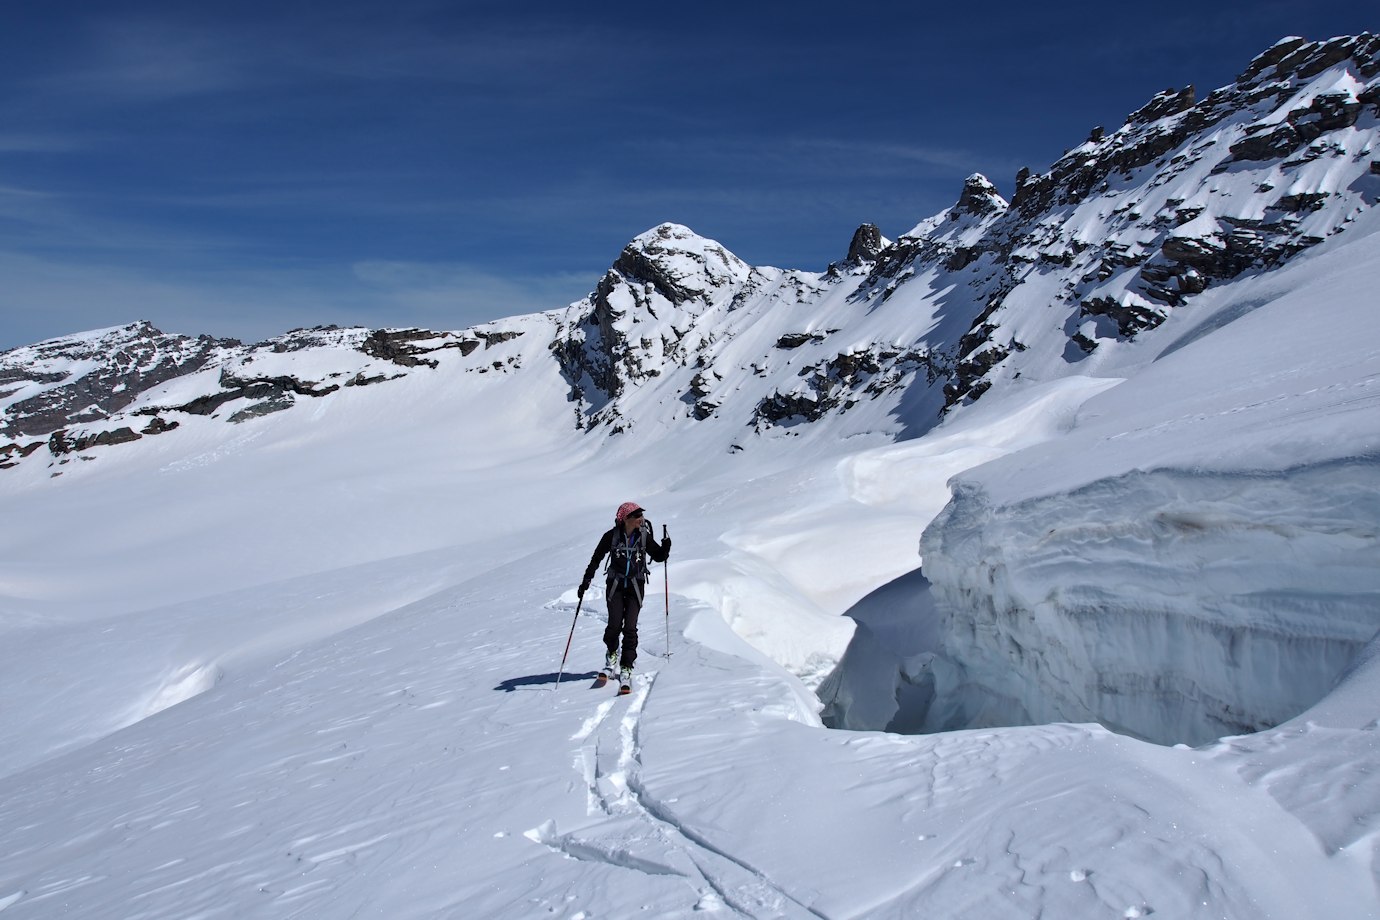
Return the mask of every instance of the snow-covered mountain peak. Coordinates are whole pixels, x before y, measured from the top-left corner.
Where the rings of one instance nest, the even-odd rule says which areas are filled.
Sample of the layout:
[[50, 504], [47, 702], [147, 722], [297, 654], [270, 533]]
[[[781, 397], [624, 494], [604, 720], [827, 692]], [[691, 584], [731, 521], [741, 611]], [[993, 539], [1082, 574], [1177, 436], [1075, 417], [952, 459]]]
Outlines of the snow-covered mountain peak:
[[975, 173], [966, 179], [959, 199], [952, 212], [955, 218], [961, 214], [984, 216], [1004, 211], [1008, 206], [1008, 202], [1000, 195], [995, 185], [985, 176], [979, 173]]
[[885, 238], [877, 226], [870, 223], [865, 223], [856, 230], [851, 240], [846, 260], [846, 264], [857, 265], [874, 262], [881, 251], [891, 245], [891, 241]]
[[1380, 52], [1380, 36], [1369, 33], [1362, 33], [1355, 36], [1339, 36], [1323, 41], [1312, 41], [1296, 36], [1283, 39], [1254, 59], [1235, 81], [1240, 87], [1249, 88], [1271, 81], [1308, 80], [1327, 69], [1351, 59], [1368, 76], [1375, 76], [1374, 60]]
[[634, 297], [634, 303], [646, 302], [655, 293], [673, 306], [680, 307], [698, 300], [706, 305], [716, 301], [720, 294], [747, 279], [752, 268], [716, 241], [705, 238], [680, 224], [664, 223], [635, 237], [622, 252], [600, 287], [626, 283], [634, 293], [640, 283], [644, 298]]
[[[265, 393], [226, 417], [290, 406], [294, 397], [323, 395], [351, 381], [382, 381], [435, 369], [456, 351], [468, 359], [459, 370], [485, 372], [543, 366], [565, 380], [577, 427], [621, 431], [638, 426], [718, 419], [728, 444], [738, 444], [742, 429], [797, 428], [875, 401], [870, 431], [925, 431], [947, 412], [1015, 379], [1040, 380], [1116, 367], [1129, 347], [1208, 289], [1275, 268], [1341, 234], [1380, 197], [1376, 118], [1380, 108], [1380, 40], [1366, 35], [1320, 42], [1287, 39], [1257, 58], [1239, 81], [1199, 100], [1192, 87], [1158, 93], [1113, 132], [1097, 129], [1043, 173], [1021, 170], [1009, 203], [981, 173], [968, 176], [952, 204], [892, 242], [867, 223], [854, 234], [846, 258], [821, 273], [750, 266], [720, 243], [669, 221], [639, 234], [624, 247], [587, 297], [562, 310], [461, 333], [348, 330], [300, 331], [254, 347], [175, 337], [133, 326], [124, 333], [169, 357], [187, 378], [177, 392], [131, 405], [130, 394], [165, 380], [95, 379], [66, 391], [57, 412], [31, 399], [41, 391], [63, 389], [36, 351], [18, 350], [0, 358], [5, 433], [18, 441], [93, 421], [117, 431], [119, 412], [199, 409]], [[111, 330], [42, 348], [69, 352]], [[98, 364], [123, 348], [89, 348]], [[9, 460], [31, 442], [5, 445]], [[93, 401], [83, 390], [89, 383], [105, 396]], [[904, 414], [895, 404], [908, 389]]]
[[[0, 353], [0, 435], [13, 440], [48, 434], [62, 427], [105, 419], [128, 408], [144, 390], [197, 371], [239, 346], [238, 341], [165, 334], [146, 320], [60, 338]], [[13, 443], [0, 460], [17, 451], [31, 449]]]
[[[949, 405], [978, 396], [1002, 379], [1060, 376], [1096, 353], [1097, 366], [1112, 361], [1130, 343], [1206, 290], [1251, 273], [1273, 270], [1342, 233], [1380, 197], [1380, 162], [1375, 153], [1380, 96], [1380, 40], [1369, 34], [1320, 42], [1285, 41], [1258, 58], [1240, 79], [1197, 102], [1193, 87], [1159, 93], [1114, 132], [1095, 131], [1042, 174], [1021, 170], [1010, 208], [958, 248], [912, 247], [916, 256], [946, 257], [950, 268], [962, 269], [987, 302], [960, 345]], [[937, 240], [943, 224], [929, 224], [910, 234]], [[1058, 327], [1046, 321], [1052, 307], [1064, 316]], [[992, 265], [977, 262], [989, 253]]]
[[[901, 251], [906, 259], [919, 255], [925, 261], [948, 260], [959, 249], [978, 242], [996, 219], [1008, 210], [1009, 204], [987, 177], [975, 172], [965, 180], [955, 204], [921, 221], [900, 238]], [[884, 259], [894, 261], [896, 253], [882, 255]]]

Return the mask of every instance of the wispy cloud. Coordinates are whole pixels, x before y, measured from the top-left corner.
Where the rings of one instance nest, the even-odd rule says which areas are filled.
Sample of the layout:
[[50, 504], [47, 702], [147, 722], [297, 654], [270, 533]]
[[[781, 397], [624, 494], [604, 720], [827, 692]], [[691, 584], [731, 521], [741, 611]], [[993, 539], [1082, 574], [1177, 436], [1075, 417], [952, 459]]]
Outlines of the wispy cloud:
[[[489, 95], [536, 91], [546, 101], [590, 90], [592, 78], [606, 89], [614, 83], [615, 69], [597, 49], [618, 46], [617, 29], [504, 20], [439, 31], [426, 28], [426, 20], [390, 15], [380, 10], [321, 20], [219, 17], [191, 7], [181, 13], [108, 15], [76, 20], [69, 41], [45, 61], [41, 70], [18, 82], [28, 97], [61, 100], [71, 105], [146, 104], [243, 92], [262, 93], [272, 89], [385, 85], [410, 82], [480, 90]], [[639, 57], [637, 45], [625, 42], [619, 54], [623, 61]], [[272, 107], [272, 97], [263, 97], [262, 104]]]
[[68, 259], [92, 258], [98, 261], [115, 258], [139, 260], [145, 253], [166, 261], [199, 253], [227, 252], [236, 248], [237, 242], [203, 227], [191, 234], [183, 228], [162, 226], [144, 216], [144, 209], [137, 204], [108, 200], [103, 214], [88, 197], [73, 198], [63, 193], [32, 186], [0, 185], [0, 253], [21, 254], [65, 253]]
[[398, 261], [368, 261], [355, 264], [352, 271], [368, 299], [389, 304], [396, 314], [419, 318], [411, 321], [424, 325], [453, 324], [455, 316], [492, 318], [558, 309], [589, 293], [598, 279], [595, 275], [572, 272], [536, 274], [516, 274], [458, 262], [431, 263]]
[[62, 134], [31, 131], [0, 131], [0, 154], [27, 153], [45, 153], [66, 152], [80, 149], [87, 143], [79, 134], [73, 133]]
[[0, 252], [0, 276], [6, 279], [0, 294], [0, 350], [61, 335], [146, 319], [168, 332], [217, 335], [255, 342], [298, 327], [326, 324], [458, 329], [506, 316], [558, 309], [586, 294], [597, 278], [561, 273], [514, 276], [463, 263], [366, 262], [353, 266], [301, 266], [196, 272], [179, 272]]
[[69, 49], [67, 55], [53, 59], [46, 70], [25, 81], [24, 88], [31, 94], [92, 102], [151, 102], [247, 88], [262, 82], [264, 73], [259, 56], [230, 37], [169, 22], [141, 19], [99, 21], [86, 27], [87, 40]]

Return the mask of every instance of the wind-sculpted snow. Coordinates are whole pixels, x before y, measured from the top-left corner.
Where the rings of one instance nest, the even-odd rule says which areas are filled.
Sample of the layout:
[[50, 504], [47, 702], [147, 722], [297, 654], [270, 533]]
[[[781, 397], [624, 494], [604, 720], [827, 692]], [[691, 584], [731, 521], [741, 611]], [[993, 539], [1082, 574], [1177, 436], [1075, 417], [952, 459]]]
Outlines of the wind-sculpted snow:
[[[669, 223], [637, 238], [589, 300], [464, 331], [309, 329], [254, 346], [198, 344], [136, 324], [0, 355], [0, 399], [19, 438], [0, 449], [0, 910], [5, 918], [470, 917], [1143, 918], [1380, 919], [1380, 553], [1380, 325], [1373, 307], [1380, 253], [1377, 176], [1362, 146], [1374, 130], [1373, 38], [1271, 48], [1228, 92], [1165, 94], [1040, 177], [1025, 175], [1009, 205], [981, 176], [969, 179], [959, 204], [894, 243], [860, 231], [847, 259], [820, 273], [747, 267], [719, 245]], [[575, 597], [593, 542], [630, 499], [675, 538], [670, 564], [652, 571], [632, 695], [590, 686], [604, 655], [601, 587]], [[1097, 301], [1071, 328], [1069, 294], [1140, 290], [1163, 256], [1207, 268], [1146, 324], [1138, 300]], [[1323, 241], [1295, 250], [1286, 221], [1217, 234], [1199, 218], [1247, 220], [1241, 201], [1279, 205]], [[1160, 189], [1204, 193], [1179, 212], [1133, 210]], [[1128, 247], [1147, 227], [1174, 240], [1144, 261]], [[1245, 269], [1238, 258], [1251, 239], [1284, 248]]]
[[962, 485], [925, 537], [926, 571], [947, 608], [961, 611], [944, 630], [945, 661], [925, 670], [934, 684], [925, 728], [1096, 720], [1117, 730], [1164, 743], [1197, 743], [1280, 724], [1321, 699], [1380, 628], [1375, 604], [1380, 592], [1380, 461], [1337, 461], [1273, 474], [1222, 475], [1163, 470], [1100, 481], [1077, 491], [994, 508], [977, 485]]

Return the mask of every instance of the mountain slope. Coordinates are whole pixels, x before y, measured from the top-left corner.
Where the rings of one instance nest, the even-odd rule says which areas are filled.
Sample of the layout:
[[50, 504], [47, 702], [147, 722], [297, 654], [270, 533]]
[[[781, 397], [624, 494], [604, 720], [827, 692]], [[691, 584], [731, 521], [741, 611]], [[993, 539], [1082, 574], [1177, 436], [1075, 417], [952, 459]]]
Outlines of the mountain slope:
[[[455, 332], [308, 329], [253, 346], [165, 335], [138, 323], [0, 355], [6, 469], [0, 471], [0, 912], [9, 917], [687, 916], [808, 917], [1380, 917], [1380, 682], [1375, 635], [1380, 584], [1374, 289], [1377, 262], [1375, 39], [1282, 42], [1204, 103], [1173, 91], [1019, 186], [1010, 202], [975, 175], [952, 207], [893, 242], [864, 227], [842, 261], [819, 273], [753, 267], [674, 223], [635, 238], [589, 297], [564, 309]], [[588, 686], [602, 653], [599, 587], [578, 604], [573, 590], [613, 508], [631, 498], [676, 540], [670, 565], [652, 573], [634, 693], [622, 701]]]
[[843, 260], [822, 273], [750, 267], [720, 245], [670, 223], [634, 238], [588, 298], [559, 311], [462, 332], [319, 330], [296, 332], [256, 347], [166, 335], [143, 324], [21, 349], [0, 356], [6, 458], [12, 463], [38, 449], [36, 438], [49, 437], [49, 459], [161, 431], [190, 414], [216, 414], [235, 423], [356, 386], [456, 363], [473, 372], [515, 371], [554, 360], [567, 381], [575, 426], [620, 434], [641, 425], [663, 430], [688, 418], [723, 428], [719, 440], [738, 445], [830, 416], [854, 416], [843, 431], [919, 434], [933, 426], [944, 412], [1010, 380], [1115, 372], [1127, 343], [1152, 331], [1207, 289], [1287, 264], [1301, 253], [1336, 241], [1380, 196], [1380, 154], [1374, 153], [1380, 97], [1380, 39], [1367, 35], [1322, 42], [1286, 39], [1253, 62], [1234, 83], [1195, 103], [1193, 88], [1161, 93], [1112, 133], [1099, 130], [1039, 176], [1023, 170], [1009, 205], [983, 176], [970, 177], [953, 208], [922, 222], [893, 243], [864, 226]]

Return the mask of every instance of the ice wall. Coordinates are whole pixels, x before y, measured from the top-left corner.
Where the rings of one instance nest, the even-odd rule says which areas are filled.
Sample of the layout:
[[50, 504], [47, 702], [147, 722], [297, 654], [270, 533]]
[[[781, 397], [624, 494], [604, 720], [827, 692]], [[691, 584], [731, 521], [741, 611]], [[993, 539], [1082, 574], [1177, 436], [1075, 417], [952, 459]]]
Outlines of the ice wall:
[[942, 613], [943, 664], [908, 674], [908, 682], [935, 686], [923, 723], [925, 730], [1056, 721], [1098, 721], [1114, 729], [1164, 743], [1197, 743], [1278, 724], [1298, 714], [1324, 696], [1376, 632], [1380, 613], [1380, 464], [1371, 458], [1337, 461], [1272, 473], [1228, 474], [1173, 470], [1134, 472], [1066, 492], [995, 508], [979, 482], [958, 481], [952, 502], [927, 530], [922, 542], [925, 570]]

